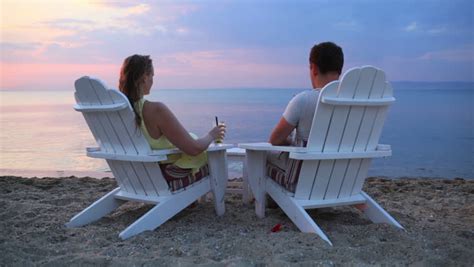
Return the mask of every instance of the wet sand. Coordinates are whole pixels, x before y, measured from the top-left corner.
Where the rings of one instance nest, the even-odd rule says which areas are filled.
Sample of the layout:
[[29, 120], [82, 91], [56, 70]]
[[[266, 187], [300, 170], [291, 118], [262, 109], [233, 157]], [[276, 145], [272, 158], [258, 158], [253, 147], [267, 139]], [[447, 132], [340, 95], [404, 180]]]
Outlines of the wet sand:
[[[405, 227], [406, 231], [384, 224], [374, 224], [364, 218], [357, 209], [346, 207], [311, 210], [310, 214], [332, 241], [334, 246], [330, 246], [316, 235], [301, 233], [279, 208], [267, 209], [266, 218], [258, 219], [255, 215], [253, 205], [242, 205], [241, 195], [227, 194], [226, 199], [226, 214], [217, 218], [211, 201], [187, 208], [154, 231], [148, 231], [124, 241], [117, 237], [119, 233], [153, 206], [145, 204], [127, 203], [116, 211], [96, 222], [83, 227], [68, 229], [64, 225], [70, 218], [116, 186], [113, 179], [74, 178], [27, 178], [4, 176], [0, 178], [0, 266], [50, 265], [173, 266], [180, 265], [229, 266], [348, 265], [382, 265], [469, 266], [474, 265], [474, 180], [456, 179], [452, 180], [403, 178], [394, 180], [379, 178], [370, 178], [366, 181], [365, 190], [372, 197]], [[273, 234], [270, 230], [277, 224], [283, 224], [282, 230]]]

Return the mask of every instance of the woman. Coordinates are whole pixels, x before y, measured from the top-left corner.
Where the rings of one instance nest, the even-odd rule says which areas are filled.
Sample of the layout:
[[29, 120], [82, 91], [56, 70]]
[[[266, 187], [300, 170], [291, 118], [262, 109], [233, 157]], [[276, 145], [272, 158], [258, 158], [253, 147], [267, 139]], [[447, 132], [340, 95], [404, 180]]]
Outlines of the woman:
[[149, 94], [153, 83], [154, 70], [150, 56], [132, 55], [124, 60], [121, 70], [120, 76], [119, 87], [120, 91], [126, 95], [134, 110], [137, 126], [140, 127], [145, 137], [149, 143], [152, 149], [162, 149], [177, 148], [184, 152], [184, 154], [174, 154], [169, 156], [167, 161], [160, 162], [160, 166], [167, 181], [173, 191], [186, 186], [200, 179], [208, 174], [206, 150], [213, 140], [219, 139], [223, 139], [225, 135], [225, 126], [220, 125], [213, 128], [204, 136], [199, 138], [187, 132], [178, 120], [167, 106], [160, 102], [153, 102], [145, 100], [143, 96]]

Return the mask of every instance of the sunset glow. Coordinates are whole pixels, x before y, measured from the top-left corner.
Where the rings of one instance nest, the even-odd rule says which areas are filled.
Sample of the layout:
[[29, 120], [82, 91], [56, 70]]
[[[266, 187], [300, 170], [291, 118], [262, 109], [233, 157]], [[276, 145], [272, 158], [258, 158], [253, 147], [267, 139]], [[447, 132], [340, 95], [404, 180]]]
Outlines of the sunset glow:
[[[354, 1], [331, 3], [320, 1], [275, 2], [203, 1], [154, 1], [142, 3], [135, 2], [34, 0], [7, 0], [1, 2], [1, 28], [0, 89], [28, 90], [34, 89], [68, 90], [76, 78], [85, 75], [98, 76], [115, 86], [120, 66], [124, 58], [135, 53], [152, 55], [159, 78], [155, 85], [162, 88], [295, 87], [310, 87], [307, 75], [307, 59], [309, 50], [315, 43], [328, 40], [334, 41], [343, 47], [346, 59], [345, 69], [353, 66], [371, 64], [385, 69], [392, 80], [436, 81], [450, 80], [473, 81], [474, 43], [472, 31], [473, 12], [471, 1], [433, 2], [409, 3], [405, 1], [383, 3]], [[394, 19], [386, 20], [387, 15]]]

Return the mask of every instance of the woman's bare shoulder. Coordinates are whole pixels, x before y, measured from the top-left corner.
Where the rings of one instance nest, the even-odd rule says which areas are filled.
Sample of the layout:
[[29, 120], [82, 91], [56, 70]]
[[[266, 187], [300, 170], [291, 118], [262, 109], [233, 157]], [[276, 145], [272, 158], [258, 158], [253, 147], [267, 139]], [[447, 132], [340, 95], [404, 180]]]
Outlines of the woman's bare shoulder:
[[144, 105], [144, 109], [145, 109], [152, 112], [162, 112], [169, 111], [169, 109], [164, 103], [156, 101], [149, 101], [147, 100]]

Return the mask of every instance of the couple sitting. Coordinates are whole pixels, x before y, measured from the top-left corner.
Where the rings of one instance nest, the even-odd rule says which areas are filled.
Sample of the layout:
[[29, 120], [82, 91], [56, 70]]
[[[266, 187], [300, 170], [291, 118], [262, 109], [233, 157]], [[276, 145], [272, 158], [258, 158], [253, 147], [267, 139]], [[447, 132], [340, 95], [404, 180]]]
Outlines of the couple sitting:
[[[145, 137], [153, 149], [164, 149], [176, 147], [185, 153], [171, 155], [167, 161], [161, 162], [160, 167], [172, 191], [185, 187], [208, 174], [206, 150], [213, 140], [225, 138], [225, 126], [221, 125], [213, 128], [205, 136], [198, 138], [188, 133], [167, 106], [160, 102], [144, 101], [143, 96], [149, 94], [152, 86], [154, 73], [152, 61], [148, 56], [133, 55], [125, 59], [121, 70], [119, 86], [120, 91], [126, 95], [134, 110], [137, 124], [141, 129]], [[342, 49], [334, 43], [325, 42], [316, 45], [312, 48], [309, 56], [310, 78], [314, 90], [299, 93], [290, 101], [280, 120], [272, 132], [269, 142], [274, 145], [284, 145], [305, 146], [308, 139], [319, 93], [322, 88], [328, 83], [339, 79], [344, 62]], [[288, 159], [288, 153], [277, 154], [269, 153], [267, 170], [270, 177], [294, 193], [301, 161]], [[289, 137], [295, 128], [297, 133], [291, 141]]]

